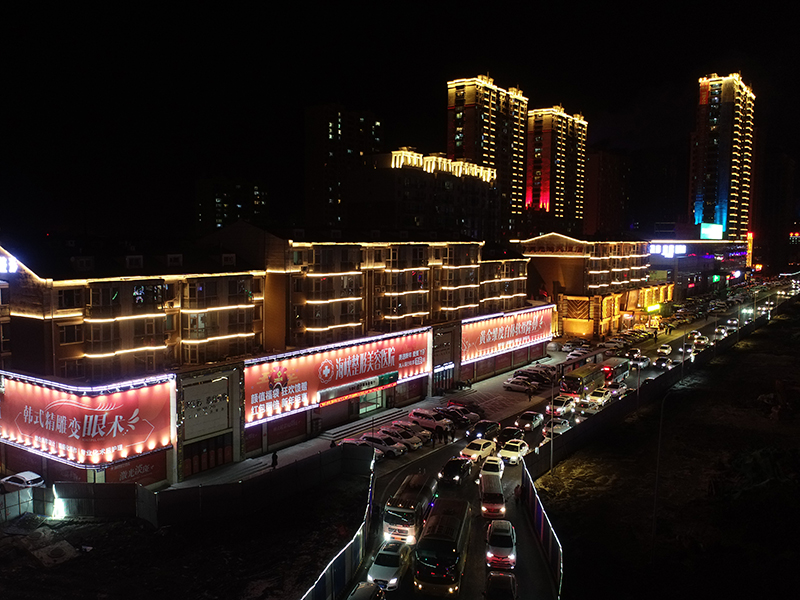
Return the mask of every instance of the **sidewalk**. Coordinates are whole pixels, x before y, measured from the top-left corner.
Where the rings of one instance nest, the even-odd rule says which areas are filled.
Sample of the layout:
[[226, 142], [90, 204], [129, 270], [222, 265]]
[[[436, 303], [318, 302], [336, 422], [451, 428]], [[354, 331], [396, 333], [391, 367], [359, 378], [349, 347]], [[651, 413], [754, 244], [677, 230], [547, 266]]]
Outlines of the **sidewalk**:
[[[488, 387], [496, 388], [497, 384], [491, 385], [495, 377], [508, 377], [507, 372], [473, 384], [471, 388], [449, 392], [442, 396], [431, 396], [402, 408], [403, 416], [397, 415], [398, 409], [392, 408], [379, 409], [357, 421], [323, 432], [317, 437], [278, 450], [278, 470], [299, 460], [322, 453], [330, 448], [331, 439], [339, 440], [349, 435], [355, 423], [363, 423], [364, 429], [369, 428], [371, 419], [379, 419], [382, 414], [395, 420], [399, 419], [415, 408], [431, 408], [444, 405], [451, 401], [468, 403], [475, 402], [484, 409], [487, 419], [498, 421], [519, 413], [530, 407], [530, 403], [526, 395], [506, 394], [502, 396], [503, 402], [493, 401], [499, 396], [494, 392], [489, 392]], [[271, 470], [272, 454], [268, 453], [259, 457], [249, 458], [237, 463], [232, 463], [192, 476], [186, 481], [174, 484], [164, 489], [176, 489], [230, 483], [252, 478]], [[559, 361], [549, 356], [533, 362], [541, 364], [550, 364]], [[414, 456], [423, 456], [432, 450], [431, 446], [427, 446], [415, 452]], [[338, 430], [342, 431], [342, 435], [337, 435]], [[549, 394], [549, 389], [544, 389], [545, 393]]]

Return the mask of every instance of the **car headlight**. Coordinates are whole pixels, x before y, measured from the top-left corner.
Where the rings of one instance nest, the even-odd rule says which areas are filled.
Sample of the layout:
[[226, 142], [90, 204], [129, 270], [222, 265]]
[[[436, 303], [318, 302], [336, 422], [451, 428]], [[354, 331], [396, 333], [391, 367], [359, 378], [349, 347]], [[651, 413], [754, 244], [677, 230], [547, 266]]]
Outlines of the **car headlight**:
[[396, 578], [392, 578], [389, 582], [389, 585], [393, 585], [392, 586], [397, 584], [398, 579], [395, 577]]
[[454, 478], [455, 481], [459, 481], [460, 480], [460, 476], [459, 475], [455, 475]]
[[504, 505], [503, 507], [502, 507], [500, 512], [503, 513], [507, 512], [506, 511], [506, 509]]
[[416, 543], [416, 539], [414, 535], [409, 535], [406, 542], [409, 545], [415, 545]]
[[439, 479], [443, 478], [443, 473], [439, 472], [441, 473], [438, 473], [438, 477]]
[[493, 553], [489, 551], [486, 552], [486, 557], [489, 558], [493, 558]]
[[374, 579], [369, 573], [367, 576], [367, 581], [370, 583], [374, 583]]
[[384, 532], [384, 539], [387, 541], [391, 539], [391, 534], [388, 532]]
[[515, 558], [515, 554], [511, 553], [508, 557], [511, 561], [514, 561], [516, 557]]
[[481, 510], [482, 512], [486, 512], [487, 508], [485, 506], [481, 506]]

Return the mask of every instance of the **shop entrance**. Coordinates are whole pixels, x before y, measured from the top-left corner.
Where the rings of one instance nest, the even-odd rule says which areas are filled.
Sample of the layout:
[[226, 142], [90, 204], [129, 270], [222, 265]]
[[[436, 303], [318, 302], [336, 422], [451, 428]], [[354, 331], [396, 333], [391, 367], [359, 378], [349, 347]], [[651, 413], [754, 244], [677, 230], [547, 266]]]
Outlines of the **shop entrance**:
[[183, 477], [186, 478], [192, 475], [226, 464], [233, 462], [233, 433], [231, 432], [183, 446]]
[[383, 401], [383, 395], [382, 391], [375, 391], [363, 395], [358, 398], [359, 408], [359, 416], [369, 413], [382, 407]]
[[448, 366], [434, 371], [434, 378], [433, 385], [434, 395], [443, 395], [445, 390], [454, 389], [454, 366]]

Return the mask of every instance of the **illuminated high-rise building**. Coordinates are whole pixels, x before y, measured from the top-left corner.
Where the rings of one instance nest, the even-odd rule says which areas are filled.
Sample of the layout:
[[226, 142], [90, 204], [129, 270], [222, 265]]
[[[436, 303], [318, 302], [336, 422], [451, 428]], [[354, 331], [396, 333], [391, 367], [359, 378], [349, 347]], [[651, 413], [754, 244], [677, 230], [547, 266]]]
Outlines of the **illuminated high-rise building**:
[[737, 73], [723, 77], [712, 74], [699, 79], [699, 99], [696, 116], [696, 124], [692, 139], [690, 179], [690, 209], [695, 225], [701, 225], [701, 237], [713, 239], [746, 240], [750, 225], [750, 220], [754, 147], [754, 109], [755, 95]]
[[501, 217], [496, 234], [499, 239], [517, 234], [522, 221], [524, 204], [524, 157], [528, 99], [516, 88], [503, 89], [495, 85], [492, 78], [485, 74], [472, 78], [448, 81], [447, 146], [447, 159], [470, 161], [480, 166], [495, 169]]
[[531, 227], [573, 235], [583, 233], [587, 124], [581, 114], [568, 115], [561, 105], [550, 108], [529, 110], [528, 115], [525, 203], [526, 219]]

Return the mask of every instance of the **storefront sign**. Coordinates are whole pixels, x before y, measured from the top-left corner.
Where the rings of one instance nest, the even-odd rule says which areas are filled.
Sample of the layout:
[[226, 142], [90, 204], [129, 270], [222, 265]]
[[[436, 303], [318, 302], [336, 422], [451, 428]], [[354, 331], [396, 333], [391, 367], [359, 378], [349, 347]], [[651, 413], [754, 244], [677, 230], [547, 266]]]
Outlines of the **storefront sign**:
[[247, 411], [246, 423], [252, 423], [280, 414], [303, 410], [320, 404], [320, 391], [336, 388], [394, 372], [402, 379], [431, 371], [429, 352], [430, 330], [422, 332], [394, 338], [380, 339], [374, 342], [338, 348], [322, 352], [279, 361], [255, 364], [245, 367], [245, 380]]
[[551, 323], [553, 306], [550, 305], [543, 307], [482, 320], [469, 322], [462, 324], [462, 351], [461, 356], [462, 364], [469, 361], [517, 348], [552, 339]]
[[170, 445], [170, 382], [105, 395], [93, 396], [78, 395], [7, 378], [0, 400], [0, 434], [4, 439], [79, 463], [104, 464]]

